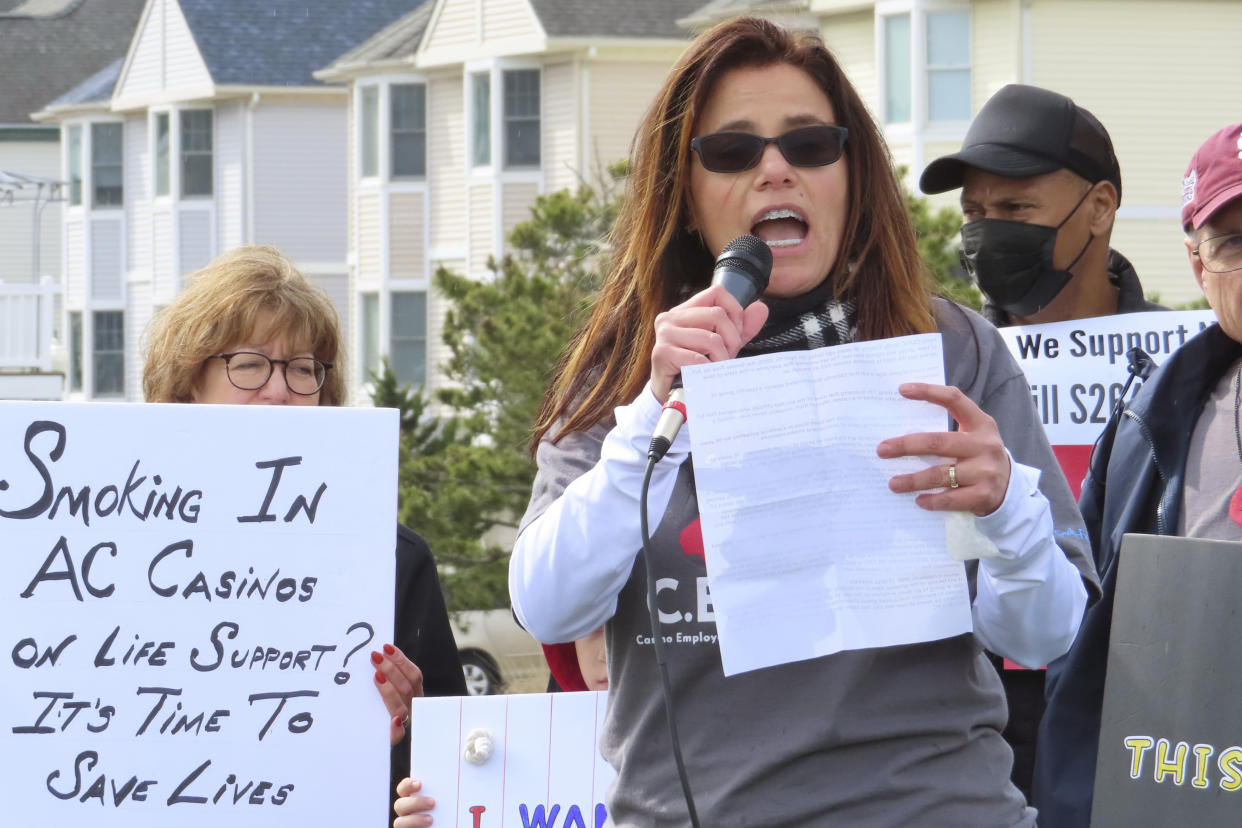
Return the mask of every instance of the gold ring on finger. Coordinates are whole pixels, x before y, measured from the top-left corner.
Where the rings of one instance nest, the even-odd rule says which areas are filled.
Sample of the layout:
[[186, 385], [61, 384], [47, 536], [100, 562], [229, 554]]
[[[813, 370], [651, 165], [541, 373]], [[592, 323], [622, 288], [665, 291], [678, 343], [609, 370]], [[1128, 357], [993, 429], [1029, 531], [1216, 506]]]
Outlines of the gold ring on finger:
[[954, 489], [959, 488], [959, 483], [957, 478], [956, 467], [955, 463], [948, 466], [948, 482], [949, 488]]

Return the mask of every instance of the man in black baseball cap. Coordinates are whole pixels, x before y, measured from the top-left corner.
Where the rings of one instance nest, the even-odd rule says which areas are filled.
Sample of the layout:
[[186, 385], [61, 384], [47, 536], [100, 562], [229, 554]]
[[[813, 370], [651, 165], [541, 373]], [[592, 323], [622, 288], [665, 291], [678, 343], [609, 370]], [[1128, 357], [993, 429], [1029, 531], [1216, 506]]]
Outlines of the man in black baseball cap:
[[[1133, 266], [1108, 244], [1122, 189], [1119, 166], [1110, 137], [1098, 119], [1069, 98], [1035, 86], [1006, 85], [985, 103], [969, 128], [961, 150], [933, 161], [923, 172], [919, 187], [930, 194], [961, 188], [962, 226], [960, 254], [964, 266], [985, 296], [984, 315], [996, 325], [1044, 323], [1164, 308], [1146, 301]], [[1011, 716], [1004, 734], [1014, 751], [1013, 782], [1030, 798], [1039, 723], [1044, 711], [1044, 671], [1008, 670], [994, 657], [1006, 691]]]
[[985, 295], [985, 315], [997, 325], [1049, 322], [1161, 308], [1145, 301], [1134, 268], [1108, 244], [1122, 189], [1119, 167], [1108, 133], [1097, 118], [1065, 96], [1033, 86], [1013, 84], [1003, 87], [983, 106], [969, 128], [961, 150], [933, 161], [923, 172], [919, 186], [928, 195], [960, 188], [964, 223], [960, 252], [963, 265]]

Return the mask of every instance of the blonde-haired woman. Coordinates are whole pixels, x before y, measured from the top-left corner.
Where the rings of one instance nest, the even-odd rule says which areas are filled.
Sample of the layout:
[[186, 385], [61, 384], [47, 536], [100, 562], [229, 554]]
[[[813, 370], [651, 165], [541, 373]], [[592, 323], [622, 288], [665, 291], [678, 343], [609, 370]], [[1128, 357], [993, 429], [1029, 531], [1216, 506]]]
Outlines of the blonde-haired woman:
[[[143, 386], [147, 402], [290, 405], [344, 405], [346, 395], [340, 331], [336, 312], [324, 293], [311, 284], [278, 249], [268, 246], [244, 246], [230, 250], [193, 275], [172, 303], [157, 313], [148, 327]], [[392, 785], [408, 774], [409, 744], [405, 724], [413, 696], [465, 695], [464, 677], [448, 620], [431, 552], [424, 540], [405, 526], [397, 526], [394, 642], [371, 653], [375, 685], [389, 713]]]

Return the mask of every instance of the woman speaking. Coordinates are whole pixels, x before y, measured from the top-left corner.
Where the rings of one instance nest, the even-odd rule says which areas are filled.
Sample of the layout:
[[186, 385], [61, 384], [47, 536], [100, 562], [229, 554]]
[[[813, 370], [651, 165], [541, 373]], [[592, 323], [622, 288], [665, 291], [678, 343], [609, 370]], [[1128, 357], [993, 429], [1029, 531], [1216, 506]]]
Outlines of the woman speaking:
[[[939, 331], [948, 385], [903, 384], [902, 395], [944, 407], [951, 429], [885, 439], [875, 450], [883, 458], [930, 455], [954, 459], [889, 481], [924, 509], [966, 511], [1000, 554], [967, 564], [975, 633], [910, 645], [850, 651], [725, 677], [716, 645], [668, 644], [668, 671], [689, 783], [702, 825], [829, 826], [1032, 826], [1036, 815], [1009, 781], [1011, 754], [1001, 735], [1007, 717], [1003, 691], [983, 647], [1036, 667], [1068, 649], [1095, 580], [1077, 510], [1036, 417], [1025, 379], [994, 329], [974, 313], [932, 296], [884, 141], [858, 95], [819, 38], [746, 17], [722, 24], [697, 38], [672, 70], [638, 132], [624, 207], [614, 230], [615, 258], [593, 313], [567, 349], [545, 398], [536, 434], [537, 479], [510, 564], [510, 595], [521, 623], [544, 643], [568, 642], [606, 625], [610, 698], [601, 750], [619, 773], [607, 801], [616, 826], [685, 826], [689, 810], [679, 785], [652, 646], [640, 536], [639, 497], [653, 428], [678, 373], [689, 364]], [[699, 519], [686, 429], [654, 471], [648, 498], [655, 578], [693, 583], [705, 573], [703, 558], [683, 552], [682, 539]], [[731, 239], [753, 233], [770, 247], [774, 265], [763, 299], [744, 308], [722, 287], [709, 285], [714, 259]]]

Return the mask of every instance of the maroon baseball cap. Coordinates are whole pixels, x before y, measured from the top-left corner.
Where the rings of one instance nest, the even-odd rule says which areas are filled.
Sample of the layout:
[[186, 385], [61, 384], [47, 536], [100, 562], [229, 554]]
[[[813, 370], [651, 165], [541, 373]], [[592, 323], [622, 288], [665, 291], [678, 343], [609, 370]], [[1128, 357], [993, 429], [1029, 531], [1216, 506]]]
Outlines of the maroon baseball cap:
[[1242, 194], [1242, 122], [1221, 129], [1200, 146], [1192, 158], [1184, 176], [1181, 217], [1183, 228], [1187, 230], [1197, 230], [1219, 209]]

